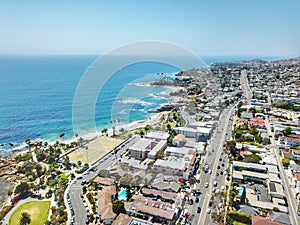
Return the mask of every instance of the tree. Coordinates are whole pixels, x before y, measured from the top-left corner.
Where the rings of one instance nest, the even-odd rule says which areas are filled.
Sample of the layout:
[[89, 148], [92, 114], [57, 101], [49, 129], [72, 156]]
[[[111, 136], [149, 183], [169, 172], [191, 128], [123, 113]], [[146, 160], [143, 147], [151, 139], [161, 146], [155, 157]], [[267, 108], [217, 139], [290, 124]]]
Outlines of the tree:
[[289, 126], [288, 126], [284, 128], [284, 132], [283, 132], [285, 136], [287, 136], [291, 134], [292, 132], [292, 128]]
[[28, 192], [29, 188], [29, 187], [28, 183], [24, 182], [21, 182], [20, 184], [16, 186], [15, 190], [15, 194], [19, 194], [22, 195]]
[[160, 149], [157, 153], [157, 158], [159, 159], [163, 159], [164, 157], [164, 150]]
[[109, 171], [107, 170], [99, 170], [98, 175], [100, 177], [107, 177], [109, 175]]
[[240, 198], [241, 204], [245, 204], [246, 196], [246, 189], [247, 188], [243, 187], [243, 191], [241, 197]]
[[253, 154], [249, 154], [251, 155], [246, 155], [242, 161], [244, 162], [253, 163], [259, 163], [260, 159], [261, 161], [262, 159], [259, 155]]
[[132, 194], [129, 187], [127, 187], [126, 190], [126, 198], [128, 202], [131, 198], [132, 196]]
[[27, 212], [22, 212], [20, 220], [20, 225], [23, 225], [30, 224], [31, 221], [30, 216]]
[[114, 200], [112, 204], [112, 206], [113, 212], [117, 214], [121, 213], [125, 213], [124, 202], [121, 200]]
[[233, 139], [232, 141], [227, 141], [227, 143], [226, 147], [229, 152], [230, 152], [233, 157], [236, 157], [236, 148], [235, 150], [236, 143]]
[[166, 126], [168, 131], [170, 132], [171, 130], [171, 126], [168, 122], [167, 126]]
[[123, 177], [121, 177], [119, 181], [121, 185], [125, 186], [129, 186], [133, 178], [130, 174], [128, 174], [124, 175]]
[[151, 127], [148, 123], [144, 128], [144, 129], [146, 133], [147, 135], [147, 133], [151, 128]]
[[13, 193], [13, 191], [12, 190], [8, 190], [7, 195], [8, 193], [8, 197], [9, 195], [11, 200], [12, 200], [12, 197], [11, 197]]
[[140, 135], [142, 138], [145, 134], [144, 130], [141, 130], [140, 133]]
[[288, 167], [290, 163], [290, 159], [288, 157], [284, 157], [282, 160], [282, 163], [284, 167]]

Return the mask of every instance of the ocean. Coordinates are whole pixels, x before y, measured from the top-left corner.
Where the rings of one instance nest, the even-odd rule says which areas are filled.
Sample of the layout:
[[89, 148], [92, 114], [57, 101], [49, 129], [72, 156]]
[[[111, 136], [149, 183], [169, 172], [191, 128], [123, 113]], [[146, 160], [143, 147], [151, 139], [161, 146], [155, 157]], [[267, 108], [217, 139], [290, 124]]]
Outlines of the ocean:
[[[59, 139], [59, 134], [65, 132], [65, 139], [74, 138], [74, 133], [72, 125], [72, 109], [75, 92], [80, 80], [87, 69], [97, 58], [97, 56], [0, 56], [0, 155], [10, 154], [13, 149], [24, 145], [26, 138], [33, 140], [40, 139], [51, 141]], [[95, 121], [97, 129], [100, 131], [104, 128], [110, 128], [111, 126], [149, 118], [152, 114], [147, 111], [156, 109], [170, 100], [169, 98], [163, 97], [159, 94], [167, 90], [165, 87], [157, 86], [150, 86], [145, 83], [157, 80], [162, 77], [171, 78], [180, 70], [173, 66], [157, 62], [140, 62], [125, 67], [113, 74], [99, 93], [95, 106]], [[213, 56], [201, 57], [207, 65], [217, 62], [241, 60], [257, 58], [248, 56], [243, 57]], [[268, 60], [280, 59], [277, 57], [259, 57], [263, 59]], [[117, 124], [111, 122], [111, 120], [120, 122]], [[89, 127], [86, 127], [86, 132], [89, 132]], [[15, 146], [8, 146], [10, 142]]]

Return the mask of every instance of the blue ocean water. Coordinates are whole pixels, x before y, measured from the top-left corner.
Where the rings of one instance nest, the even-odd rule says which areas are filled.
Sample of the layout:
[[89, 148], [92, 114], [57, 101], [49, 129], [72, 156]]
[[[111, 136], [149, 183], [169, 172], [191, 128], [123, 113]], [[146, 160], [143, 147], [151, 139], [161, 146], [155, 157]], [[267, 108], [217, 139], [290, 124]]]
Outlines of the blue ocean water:
[[[50, 141], [56, 140], [61, 132], [65, 132], [65, 138], [72, 138], [74, 135], [72, 127], [72, 107], [74, 95], [78, 84], [82, 76], [90, 64], [97, 59], [97, 56], [0, 56], [0, 154], [6, 154], [11, 152], [12, 148], [22, 145], [27, 138], [33, 140], [38, 139], [42, 139]], [[157, 95], [166, 90], [164, 87], [157, 87], [144, 85], [145, 82], [152, 81], [159, 79], [162, 76], [157, 74], [162, 72], [168, 76], [178, 72], [178, 68], [166, 64], [154, 62], [143, 62], [128, 66], [119, 71], [112, 76], [101, 91], [95, 106], [96, 114], [95, 118], [97, 127], [100, 130], [107, 127], [111, 127], [111, 119], [118, 118], [122, 123], [145, 119], [152, 115], [147, 110], [155, 109], [170, 100]], [[209, 56], [201, 58], [209, 65], [214, 62], [231, 60], [250, 59], [247, 57], [217, 57]], [[9, 147], [8, 143], [14, 143], [13, 147]], [[115, 113], [112, 115], [112, 107]], [[269, 58], [269, 60], [278, 58]], [[138, 96], [144, 96], [142, 99]]]

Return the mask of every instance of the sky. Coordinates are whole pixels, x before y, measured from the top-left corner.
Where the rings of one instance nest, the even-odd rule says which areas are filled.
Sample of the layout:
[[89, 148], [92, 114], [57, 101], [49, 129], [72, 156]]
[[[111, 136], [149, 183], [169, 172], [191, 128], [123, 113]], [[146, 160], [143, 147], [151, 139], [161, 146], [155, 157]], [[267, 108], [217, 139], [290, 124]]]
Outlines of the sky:
[[134, 42], [148, 40], [164, 41], [180, 45], [200, 55], [286, 56], [300, 56], [300, 0], [191, 0], [187, 1], [179, 0], [154, 0], [150, 1], [134, 0], [88, 0], [53, 0], [49, 1], [19, 0], [0, 0], [0, 54], [103, 54], [119, 46]]

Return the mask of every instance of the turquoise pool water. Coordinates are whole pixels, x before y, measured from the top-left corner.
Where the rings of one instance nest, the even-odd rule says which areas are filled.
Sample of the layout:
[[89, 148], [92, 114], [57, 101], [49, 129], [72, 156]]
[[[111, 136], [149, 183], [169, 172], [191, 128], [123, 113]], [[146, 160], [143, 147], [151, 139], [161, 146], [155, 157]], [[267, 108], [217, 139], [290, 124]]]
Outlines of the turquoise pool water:
[[177, 159], [172, 160], [175, 162], [179, 162], [179, 160]]
[[119, 200], [123, 200], [126, 199], [127, 192], [126, 189], [121, 190], [118, 194], [118, 198]]
[[[237, 187], [238, 193], [238, 195], [240, 198], [243, 192], [243, 187], [239, 187], [238, 189]], [[246, 189], [246, 193], [249, 193], [251, 189], [247, 188]]]

